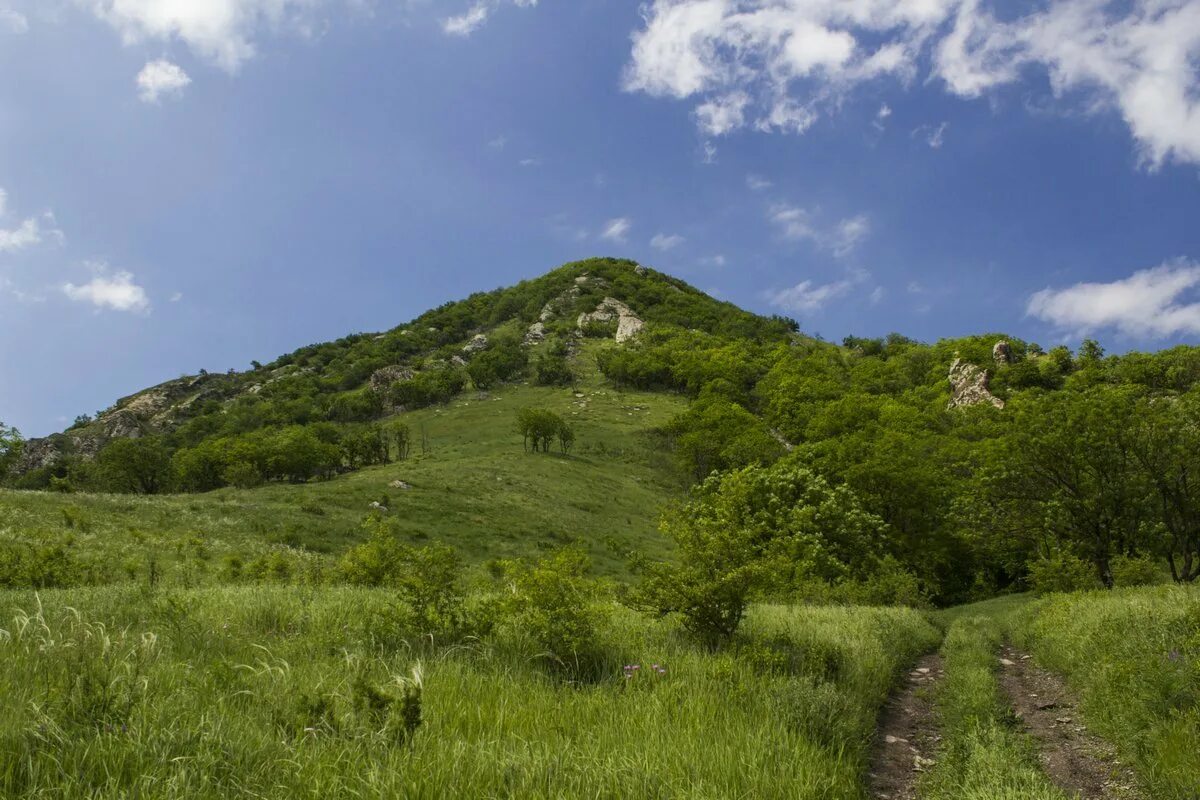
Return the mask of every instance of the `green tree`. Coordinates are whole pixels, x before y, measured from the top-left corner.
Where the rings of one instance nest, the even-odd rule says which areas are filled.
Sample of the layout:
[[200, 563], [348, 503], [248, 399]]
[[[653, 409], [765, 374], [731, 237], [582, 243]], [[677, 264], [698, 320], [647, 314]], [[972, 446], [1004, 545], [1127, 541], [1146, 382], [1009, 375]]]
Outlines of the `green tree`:
[[1138, 463], [1133, 435], [1136, 425], [1138, 394], [1131, 389], [1101, 385], [1081, 392], [1060, 392], [1039, 397], [1019, 398], [1006, 409], [1008, 427], [1004, 436], [995, 443], [980, 473], [982, 498], [987, 508], [986, 520], [993, 533], [1030, 538], [1035, 550], [1072, 549], [1091, 563], [1100, 582], [1112, 586], [1110, 560], [1115, 554], [1133, 552], [1145, 545], [1144, 533], [1150, 520], [1145, 473]]
[[116, 439], [107, 444], [97, 455], [95, 473], [102, 488], [110, 492], [127, 493], [154, 494], [165, 490], [170, 479], [171, 454], [160, 438], [151, 436], [132, 439]]
[[769, 468], [754, 466], [711, 476], [695, 489], [689, 503], [664, 518], [662, 529], [677, 545], [677, 561], [647, 564], [642, 582], [631, 596], [633, 605], [658, 616], [678, 613], [686, 630], [714, 649], [735, 633], [751, 600], [769, 593], [788, 594], [795, 586], [814, 578], [830, 582], [849, 575], [856, 569], [866, 573], [881, 555], [885, 524], [877, 517], [865, 511], [850, 489], [829, 486], [823, 478], [787, 459]]
[[24, 442], [23, 438], [17, 429], [0, 422], [0, 478], [6, 476], [12, 466], [20, 456]]

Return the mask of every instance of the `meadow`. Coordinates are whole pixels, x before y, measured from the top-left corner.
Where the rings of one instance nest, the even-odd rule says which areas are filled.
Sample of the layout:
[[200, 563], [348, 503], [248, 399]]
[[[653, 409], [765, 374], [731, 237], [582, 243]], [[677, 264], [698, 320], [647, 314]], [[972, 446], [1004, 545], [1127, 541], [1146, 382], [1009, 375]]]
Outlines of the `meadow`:
[[387, 591], [344, 588], [235, 587], [155, 592], [122, 586], [0, 595], [7, 619], [0, 627], [0, 691], [9, 710], [0, 721], [0, 795], [7, 797], [528, 797], [859, 798], [876, 713], [905, 664], [938, 641], [938, 632], [919, 612], [903, 609], [756, 607], [737, 646], [713, 655], [684, 640], [670, 622], [650, 622], [616, 606], [605, 610], [595, 669], [587, 679], [575, 679], [545, 659], [519, 630], [500, 627], [487, 636], [443, 642], [407, 635], [397, 627], [394, 599]]

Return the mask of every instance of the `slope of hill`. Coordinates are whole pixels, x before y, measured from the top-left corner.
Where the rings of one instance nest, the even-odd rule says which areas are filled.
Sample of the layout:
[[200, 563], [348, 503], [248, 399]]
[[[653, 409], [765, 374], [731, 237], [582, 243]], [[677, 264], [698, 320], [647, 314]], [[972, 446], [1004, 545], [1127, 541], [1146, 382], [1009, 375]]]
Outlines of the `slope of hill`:
[[[331, 564], [348, 546], [363, 539], [362, 522], [374, 503], [384, 504], [414, 543], [437, 541], [455, 546], [472, 561], [533, 555], [566, 544], [585, 548], [602, 574], [626, 575], [625, 555], [634, 550], [661, 556], [667, 545], [656, 529], [663, 504], [681, 495], [687, 483], [654, 432], [687, 407], [677, 395], [618, 389], [606, 385], [586, 358], [595, 345], [581, 347], [575, 386], [567, 388], [507, 384], [484, 393], [467, 392], [448, 404], [403, 414], [412, 429], [426, 433], [428, 451], [391, 464], [367, 467], [331, 480], [298, 484], [279, 482], [251, 489], [228, 488], [195, 495], [158, 495], [22, 492], [0, 490], [0, 542], [64, 549], [63, 568], [86, 572], [74, 579], [95, 582], [147, 578], [152, 562], [168, 583], [192, 583], [252, 576], [284, 578]], [[578, 439], [571, 455], [524, 452], [514, 419], [522, 406], [554, 410], [574, 423]]]

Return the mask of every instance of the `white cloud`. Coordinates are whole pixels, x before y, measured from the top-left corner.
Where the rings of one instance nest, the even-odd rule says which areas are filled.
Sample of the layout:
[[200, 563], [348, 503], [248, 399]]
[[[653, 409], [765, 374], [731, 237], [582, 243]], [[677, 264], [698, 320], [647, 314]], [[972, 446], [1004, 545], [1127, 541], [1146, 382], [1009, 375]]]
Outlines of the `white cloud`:
[[771, 305], [792, 312], [813, 312], [819, 310], [832, 300], [845, 295], [852, 289], [853, 283], [849, 280], [842, 280], [817, 286], [810, 280], [806, 280], [790, 288], [768, 292], [767, 299]]
[[632, 227], [632, 221], [628, 218], [623, 217], [610, 220], [606, 223], [600, 235], [604, 239], [619, 243], [625, 243], [628, 234]]
[[0, 6], [0, 32], [7, 32], [17, 34], [21, 34], [26, 33], [29, 29], [28, 19], [22, 14], [10, 8], [4, 6]]
[[180, 97], [183, 91], [192, 81], [185, 71], [177, 65], [164, 59], [147, 62], [136, 78], [140, 99], [147, 103], [158, 103], [162, 97]]
[[[496, 7], [501, 4], [501, 0], [478, 0], [463, 13], [445, 18], [442, 23], [443, 30], [446, 34], [465, 37], [470, 35], [484, 25]], [[512, 0], [519, 7], [532, 7], [537, 5], [537, 0]]]
[[[62, 232], [54, 227], [55, 221], [54, 214], [48, 211], [39, 217], [30, 217], [16, 224], [12, 227], [7, 227], [0, 223], [0, 253], [13, 253], [40, 244], [48, 237], [61, 243], [65, 238]], [[6, 190], [0, 189], [0, 221], [8, 214], [8, 196]], [[43, 228], [43, 223], [49, 226]]]
[[177, 303], [183, 299], [183, 293], [176, 291], [170, 296], [168, 301], [172, 303]]
[[944, 121], [937, 126], [925, 125], [919, 126], [912, 131], [912, 136], [921, 136], [928, 146], [933, 149], [940, 149], [944, 143], [946, 129], [948, 128], [948, 122]]
[[1200, 334], [1200, 299], [1195, 291], [1200, 287], [1200, 263], [1177, 259], [1149, 269], [1139, 270], [1129, 277], [1108, 283], [1079, 283], [1063, 289], [1045, 289], [1032, 295], [1028, 301], [1027, 314], [1079, 335], [1106, 328], [1115, 329], [1127, 335], [1144, 338], [1158, 338], [1181, 334]]
[[[819, 285], [810, 280], [803, 281], [792, 287], [780, 290], [771, 290], [766, 293], [766, 300], [773, 306], [792, 312], [816, 312], [833, 300], [849, 294], [854, 288], [870, 281], [871, 277], [870, 273], [861, 269], [847, 270], [845, 278]], [[882, 296], [880, 287], [876, 287], [869, 296], [872, 303], [878, 302]]]
[[876, 305], [882, 301], [887, 291], [881, 286], [876, 286], [869, 295], [869, 301], [872, 305]]
[[685, 239], [683, 236], [675, 234], [669, 235], [658, 233], [651, 239], [650, 244], [652, 248], [665, 252], [674, 248], [684, 243]]
[[518, 161], [518, 165], [525, 168], [541, 166], [543, 162], [540, 158], [525, 158]]
[[150, 303], [145, 290], [134, 282], [134, 276], [128, 271], [118, 271], [110, 276], [105, 265], [92, 265], [95, 274], [90, 282], [82, 285], [67, 283], [61, 287], [64, 294], [72, 301], [90, 303], [98, 309], [108, 308], [112, 310], [139, 313], [144, 313], [150, 311]]
[[309, 36], [316, 28], [316, 13], [327, 6], [357, 5], [356, 0], [75, 0], [80, 4], [91, 8], [94, 14], [115, 29], [127, 44], [151, 40], [167, 41], [179, 39], [198, 55], [232, 73], [256, 53], [254, 41], [263, 30], [292, 29]]
[[507, 137], [501, 135], [487, 142], [487, 148], [495, 150], [503, 150], [508, 143]]
[[869, 220], [864, 214], [844, 219], [827, 229], [815, 223], [813, 213], [806, 209], [785, 203], [775, 203], [768, 208], [768, 220], [777, 227], [784, 238], [794, 240], [806, 240], [841, 257], [849, 255], [855, 248], [870, 232]]
[[754, 174], [748, 174], [746, 177], [746, 183], [748, 188], [753, 191], [762, 191], [772, 187], [772, 182], [764, 177]]
[[712, 99], [698, 106], [695, 112], [700, 129], [705, 133], [712, 136], [720, 136], [742, 127], [745, 122], [744, 112], [750, 101], [750, 96], [742, 92], [736, 92]]
[[721, 254], [718, 254], [703, 258], [699, 261], [702, 266], [719, 268], [723, 267], [727, 264], [727, 260], [725, 256]]
[[869, 221], [865, 215], [858, 216], [840, 221], [834, 229], [829, 246], [838, 256], [846, 256], [870, 233]]
[[[923, 69], [952, 95], [973, 99], [1019, 79], [1029, 70], [1042, 70], [1056, 96], [1077, 93], [1091, 111], [1113, 109], [1123, 117], [1145, 163], [1153, 169], [1169, 161], [1200, 163], [1200, 4], [1194, 0], [1051, 0], [1016, 18], [1003, 0], [652, 0], [644, 9], [644, 25], [634, 33], [631, 56], [622, 80], [625, 90], [694, 102], [697, 125], [708, 135], [723, 135], [744, 127], [802, 133], [862, 83], [887, 78], [908, 86]], [[874, 122], [882, 125], [884, 105]]]

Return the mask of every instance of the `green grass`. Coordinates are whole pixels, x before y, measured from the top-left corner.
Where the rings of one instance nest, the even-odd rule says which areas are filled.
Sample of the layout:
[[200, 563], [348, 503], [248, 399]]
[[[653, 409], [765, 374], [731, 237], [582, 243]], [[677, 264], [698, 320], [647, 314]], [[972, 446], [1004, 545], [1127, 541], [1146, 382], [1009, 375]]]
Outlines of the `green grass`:
[[[0, 796], [8, 798], [586, 797], [593, 798], [859, 798], [872, 719], [896, 675], [938, 635], [917, 611], [889, 609], [755, 608], [740, 647], [714, 655], [693, 647], [667, 622], [651, 622], [616, 607], [601, 636], [607, 678], [580, 685], [554, 676], [522, 641], [499, 634], [438, 648], [392, 636], [387, 591], [260, 585], [146, 593], [131, 587], [84, 588], [43, 593], [0, 592], [0, 687], [7, 711], [0, 719]], [[361, 704], [363, 683], [386, 690], [420, 666], [422, 724], [407, 742], [390, 711], [373, 713]], [[644, 665], [633, 681], [621, 676], [626, 663]], [[666, 665], [666, 675], [651, 672], [650, 664]]]
[[1054, 786], [1039, 768], [1031, 739], [1017, 729], [1016, 721], [1001, 693], [996, 677], [997, 653], [1003, 637], [999, 615], [1011, 610], [1019, 600], [1005, 599], [971, 608], [978, 613], [984, 605], [985, 614], [960, 611], [954, 614], [941, 650], [946, 675], [938, 688], [935, 703], [939, 731], [943, 741], [934, 765], [922, 783], [921, 797], [927, 800], [1066, 800], [1066, 795]]
[[1082, 715], [1090, 730], [1114, 743], [1125, 761], [1132, 765], [1151, 796], [1159, 800], [1194, 800], [1200, 796], [1200, 587], [1168, 586], [1051, 596], [1033, 603], [1015, 617], [1014, 635], [1017, 642], [1033, 652], [1040, 664], [1062, 674], [1080, 698]]
[[[383, 501], [416, 543], [426, 540], [453, 545], [471, 562], [530, 555], [569, 544], [587, 549], [599, 574], [625, 576], [625, 553], [635, 549], [656, 558], [668, 553], [668, 541], [656, 530], [663, 504], [684, 494], [685, 480], [650, 433], [685, 408], [687, 399], [669, 394], [617, 390], [602, 384], [586, 348], [577, 360], [580, 398], [571, 390], [509, 384], [482, 396], [470, 391], [445, 406], [401, 415], [417, 440], [410, 460], [303, 485], [275, 484], [251, 490], [226, 489], [202, 495], [155, 496], [60, 494], [0, 491], [0, 542], [61, 543], [83, 563], [90, 583], [145, 578], [152, 558], [168, 583], [187, 586], [212, 582], [220, 577], [224, 557], [234, 555], [244, 561], [272, 554], [295, 564], [328, 564], [363, 537], [361, 523], [372, 501]], [[572, 455], [524, 453], [514, 426], [517, 410], [523, 406], [547, 407], [574, 423], [579, 437]], [[412, 485], [410, 491], [388, 487], [398, 479]], [[421, 454], [422, 430], [430, 443], [430, 453]]]

